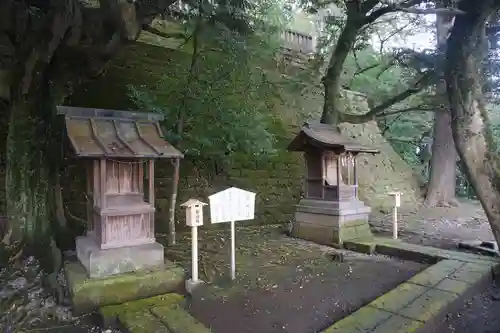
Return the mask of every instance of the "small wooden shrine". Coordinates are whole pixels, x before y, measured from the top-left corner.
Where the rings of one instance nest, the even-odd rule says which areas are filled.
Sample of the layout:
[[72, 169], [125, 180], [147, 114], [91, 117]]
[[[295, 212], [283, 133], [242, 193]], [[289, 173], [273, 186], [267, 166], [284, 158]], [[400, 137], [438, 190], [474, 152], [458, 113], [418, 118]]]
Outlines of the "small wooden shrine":
[[[78, 237], [76, 241], [78, 258], [91, 277], [100, 277], [117, 274], [163, 264], [163, 246], [155, 241], [154, 220], [155, 204], [154, 172], [155, 160], [161, 158], [182, 158], [183, 156], [178, 150], [163, 139], [163, 134], [158, 122], [164, 119], [162, 115], [148, 113], [66, 107], [58, 107], [58, 113], [64, 115], [67, 135], [71, 146], [77, 156], [87, 160], [87, 197], [91, 198], [88, 202], [87, 210], [88, 230], [86, 236]], [[148, 181], [144, 185], [145, 177]]]
[[300, 151], [304, 153], [306, 168], [306, 174], [304, 182], [304, 196], [297, 206], [292, 232], [295, 236], [330, 245], [340, 245], [346, 240], [371, 236], [368, 221], [368, 216], [371, 209], [358, 199], [357, 165], [356, 160], [359, 153], [380, 153], [377, 149], [364, 146], [342, 136], [340, 132], [331, 125], [316, 123], [305, 123], [300, 132], [292, 141], [287, 148], [291, 151]]

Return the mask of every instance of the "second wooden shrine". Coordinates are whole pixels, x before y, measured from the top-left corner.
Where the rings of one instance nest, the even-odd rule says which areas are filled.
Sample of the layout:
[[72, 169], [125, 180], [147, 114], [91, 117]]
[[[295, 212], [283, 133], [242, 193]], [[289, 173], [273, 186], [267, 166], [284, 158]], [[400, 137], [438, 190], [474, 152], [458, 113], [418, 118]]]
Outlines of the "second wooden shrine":
[[330, 125], [318, 123], [306, 123], [288, 146], [289, 151], [303, 151], [306, 167], [306, 173], [304, 181], [304, 196], [297, 205], [292, 233], [298, 237], [324, 244], [340, 246], [345, 240], [370, 237], [371, 233], [368, 223], [368, 215], [372, 210], [358, 198], [357, 166], [356, 159], [359, 153], [380, 153], [377, 149], [367, 147], [341, 135], [339, 131]]

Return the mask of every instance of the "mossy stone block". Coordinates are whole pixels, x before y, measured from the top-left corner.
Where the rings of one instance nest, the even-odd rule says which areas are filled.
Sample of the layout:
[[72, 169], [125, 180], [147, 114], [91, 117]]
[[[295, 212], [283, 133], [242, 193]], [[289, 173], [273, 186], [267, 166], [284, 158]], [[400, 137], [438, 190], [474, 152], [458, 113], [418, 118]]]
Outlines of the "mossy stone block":
[[368, 241], [358, 241], [354, 240], [352, 241], [345, 241], [343, 244], [345, 249], [357, 252], [369, 254], [373, 254], [375, 250], [376, 243]]
[[425, 293], [428, 289], [426, 287], [410, 283], [403, 283], [396, 288], [378, 298], [369, 304], [370, 306], [391, 312], [395, 313], [399, 310], [403, 308]]
[[154, 307], [151, 311], [155, 316], [159, 318], [162, 322], [167, 324], [170, 329], [174, 332], [191, 333], [208, 333], [212, 332], [201, 323], [193, 317], [184, 309], [178, 305], [170, 306]]
[[103, 318], [106, 325], [110, 324], [116, 321], [116, 320], [121, 313], [130, 312], [150, 311], [154, 307], [172, 306], [176, 305], [183, 304], [185, 298], [181, 295], [176, 293], [171, 293], [169, 294], [161, 295], [138, 300], [126, 302], [121, 304], [104, 306], [100, 308], [100, 313]]
[[413, 301], [405, 307], [397, 311], [398, 314], [405, 317], [424, 322], [438, 316], [452, 303], [460, 296], [457, 294], [435, 289], [431, 289]]
[[170, 263], [153, 270], [135, 272], [116, 275], [111, 277], [90, 279], [87, 274], [83, 266], [77, 262], [65, 262], [64, 269], [72, 299], [73, 306], [76, 313], [81, 313], [89, 311], [105, 305], [120, 304], [128, 301], [141, 299], [181, 290], [185, 276], [183, 268]]
[[467, 283], [462, 281], [454, 280], [447, 278], [437, 284], [434, 288], [440, 290], [451, 292], [456, 294], [461, 295], [467, 291], [467, 289], [471, 286]]
[[337, 322], [320, 333], [364, 333], [373, 329], [378, 325], [383, 322], [387, 320], [392, 314], [383, 310], [367, 306], [360, 309], [352, 314]]
[[401, 259], [406, 260], [414, 261], [424, 263], [438, 263], [439, 259], [436, 255], [425, 252], [419, 251], [419, 249], [415, 249], [410, 246], [405, 246], [408, 244], [404, 243], [395, 242], [389, 243], [381, 243], [377, 242], [376, 249], [377, 253], [394, 257]]
[[140, 312], [125, 312], [120, 314], [119, 317], [120, 324], [124, 326], [127, 330], [127, 332], [134, 333], [175, 333], [170, 330], [157, 318], [149, 312], [145, 311]]
[[456, 271], [452, 274], [450, 276], [451, 279], [462, 281], [471, 284], [473, 284], [481, 280], [487, 276], [488, 274], [492, 274], [492, 273], [491, 269], [484, 270], [483, 272], [479, 272], [466, 269], [463, 269], [463, 268]]
[[458, 261], [449, 260], [445, 260], [431, 266], [411, 278], [408, 282], [425, 286], [433, 287], [443, 280], [445, 279], [461, 267], [462, 263]]
[[359, 239], [373, 239], [373, 235], [367, 220], [355, 220], [351, 221], [345, 223], [340, 226], [338, 231], [340, 240], [342, 243], [348, 241]]
[[417, 331], [424, 326], [424, 323], [397, 315], [392, 315], [389, 319], [378, 326], [373, 330], [369, 333], [412, 333]]

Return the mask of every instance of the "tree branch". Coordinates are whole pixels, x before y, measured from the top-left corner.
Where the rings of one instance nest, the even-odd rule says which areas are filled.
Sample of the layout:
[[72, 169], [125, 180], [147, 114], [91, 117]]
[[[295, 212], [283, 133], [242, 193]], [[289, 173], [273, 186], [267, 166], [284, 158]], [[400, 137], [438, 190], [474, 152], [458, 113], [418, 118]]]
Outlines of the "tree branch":
[[144, 25], [143, 30], [151, 33], [157, 36], [164, 38], [172, 38], [186, 40], [190, 39], [190, 37], [183, 33], [177, 32], [179, 33], [169, 33], [161, 31], [159, 29], [149, 26], [145, 26]]
[[342, 113], [340, 115], [341, 122], [356, 123], [362, 123], [373, 120], [376, 118], [384, 117], [386, 116], [409, 111], [414, 110], [414, 108], [394, 111], [392, 111], [385, 113], [383, 112], [392, 106], [403, 101], [409, 97], [415, 94], [421, 92], [425, 88], [431, 85], [432, 81], [432, 75], [426, 74], [417, 81], [413, 86], [402, 92], [396, 95], [384, 102], [373, 108], [368, 112], [364, 114], [358, 115], [354, 114]]

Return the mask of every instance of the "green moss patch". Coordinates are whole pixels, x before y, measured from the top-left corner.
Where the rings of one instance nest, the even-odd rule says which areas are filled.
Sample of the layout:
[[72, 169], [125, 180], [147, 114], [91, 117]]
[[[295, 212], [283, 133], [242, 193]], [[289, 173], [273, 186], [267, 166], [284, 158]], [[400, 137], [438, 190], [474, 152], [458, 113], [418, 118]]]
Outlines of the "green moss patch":
[[100, 279], [89, 279], [82, 265], [75, 262], [65, 262], [64, 268], [70, 291], [75, 312], [79, 313], [86, 312], [104, 305], [119, 304], [125, 302], [163, 294], [181, 289], [184, 279], [184, 271], [180, 266], [172, 265], [166, 265], [160, 269], [123, 274]]
[[202, 324], [190, 315], [183, 307], [183, 303], [184, 297], [178, 294], [172, 293], [135, 301], [128, 302], [118, 305], [104, 306], [100, 310], [106, 324], [117, 322], [132, 333], [188, 333], [209, 333], [210, 331]]

